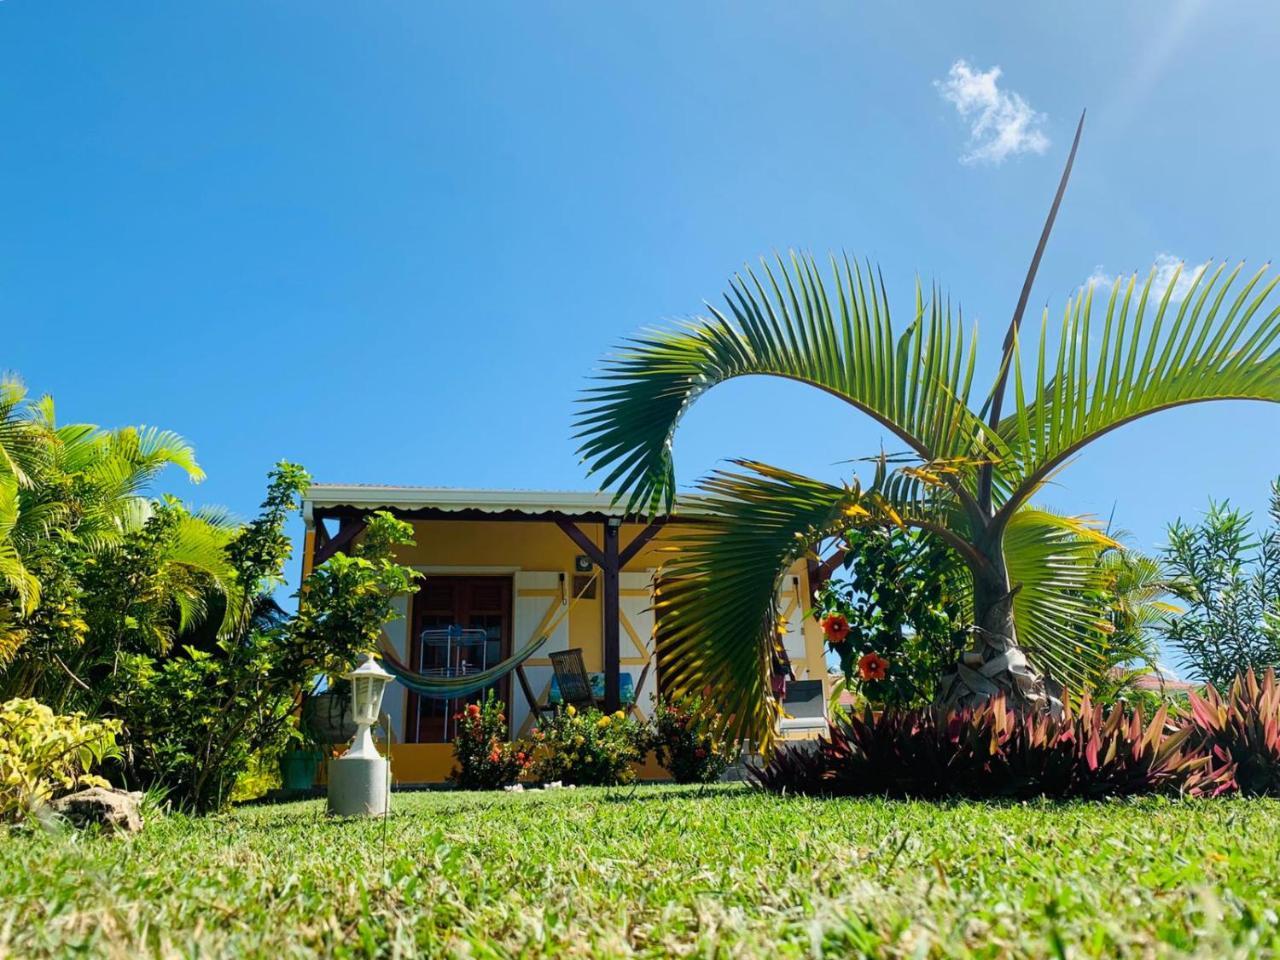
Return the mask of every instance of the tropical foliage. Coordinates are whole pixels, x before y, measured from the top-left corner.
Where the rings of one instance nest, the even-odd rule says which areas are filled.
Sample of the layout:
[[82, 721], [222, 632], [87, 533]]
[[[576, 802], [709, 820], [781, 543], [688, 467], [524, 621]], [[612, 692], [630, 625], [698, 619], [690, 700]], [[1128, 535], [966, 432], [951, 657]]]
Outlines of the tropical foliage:
[[458, 730], [452, 745], [457, 765], [449, 778], [462, 790], [491, 790], [517, 783], [530, 761], [528, 749], [524, 744], [507, 742], [507, 722], [504, 703], [490, 689], [482, 702], [469, 704], [452, 716]]
[[738, 754], [738, 743], [725, 733], [724, 719], [712, 703], [696, 695], [678, 699], [658, 698], [651, 718], [652, 732], [650, 743], [660, 764], [669, 772], [677, 783], [708, 783], [717, 781]]
[[633, 765], [643, 759], [648, 737], [643, 725], [620, 710], [613, 714], [606, 714], [594, 708], [579, 711], [570, 704], [532, 730], [533, 752], [529, 772], [532, 779], [545, 782], [561, 782], [568, 785], [613, 785], [630, 782], [636, 776]]
[[1247, 796], [1269, 795], [1280, 796], [1280, 691], [1273, 669], [1268, 668], [1260, 684], [1252, 669], [1234, 679], [1224, 696], [1210, 685], [1202, 697], [1191, 691], [1189, 722], [1203, 750], [1211, 754], [1214, 763], [1229, 772], [1234, 787]]
[[273, 470], [259, 517], [235, 529], [224, 548], [237, 587], [236, 604], [219, 617], [222, 627], [184, 632], [179, 643], [167, 650], [124, 654], [110, 685], [111, 697], [105, 709], [124, 720], [122, 776], [131, 786], [164, 785], [173, 804], [202, 812], [222, 805], [258, 752], [277, 750], [289, 734], [298, 688], [313, 677], [311, 652], [292, 635], [289, 619], [270, 597], [273, 590], [284, 582], [284, 566], [291, 554], [291, 543], [283, 528], [310, 479], [302, 468], [283, 462]]
[[48, 707], [28, 698], [14, 698], [0, 705], [0, 823], [16, 821], [39, 814], [42, 808], [58, 796], [84, 786], [103, 785], [107, 782], [90, 772], [116, 753], [116, 735], [121, 727], [118, 721], [90, 721], [81, 714], [57, 715]]
[[1251, 532], [1252, 516], [1225, 503], [1212, 502], [1202, 522], [1190, 525], [1179, 520], [1169, 527], [1163, 557], [1171, 592], [1184, 604], [1185, 611], [1164, 623], [1163, 639], [1177, 653], [1195, 678], [1224, 687], [1240, 669], [1280, 666], [1280, 480], [1271, 485], [1270, 527], [1256, 534]]
[[149, 501], [144, 492], [166, 466], [175, 465], [195, 481], [203, 477], [190, 446], [175, 434], [150, 428], [103, 429], [83, 423], [59, 424], [51, 397], [30, 399], [20, 380], [0, 378], [0, 696], [33, 696], [58, 708], [97, 709], [100, 678], [113, 670], [120, 654], [130, 651], [163, 651], [178, 633], [204, 620], [209, 604], [237, 589], [225, 548], [233, 532], [224, 514], [210, 511], [190, 513], [173, 501]]
[[411, 592], [422, 574], [394, 561], [395, 548], [414, 544], [412, 525], [396, 518], [386, 511], [376, 511], [370, 517], [360, 540], [351, 552], [335, 554], [306, 577], [299, 592], [299, 610], [292, 629], [312, 651], [334, 651], [326, 665], [350, 663], [350, 653], [377, 652], [384, 625], [397, 617], [393, 604], [394, 598]]
[[872, 417], [909, 449], [909, 463], [882, 458], [870, 483], [829, 484], [750, 460], [711, 475], [686, 505], [707, 521], [684, 537], [658, 607], [665, 624], [661, 668], [676, 690], [697, 690], [710, 683], [742, 732], [768, 739], [779, 707], [765, 687], [777, 581], [785, 569], [818, 541], [846, 529], [850, 520], [928, 531], [946, 542], [966, 564], [971, 582], [975, 644], [943, 682], [942, 699], [970, 704], [1003, 691], [1019, 703], [1045, 704], [1044, 685], [1021, 651], [1024, 646], [1039, 669], [1080, 690], [1101, 670], [1105, 615], [1088, 597], [1099, 589], [1097, 555], [1105, 541], [1087, 522], [1028, 508], [1029, 501], [1060, 468], [1088, 443], [1135, 419], [1184, 404], [1223, 399], [1280, 400], [1280, 308], [1268, 303], [1277, 281], [1263, 269], [1242, 278], [1242, 268], [1212, 267], [1157, 285], [1157, 272], [1118, 281], [1099, 302], [1091, 285], [1069, 300], [1054, 331], [1045, 312], [1038, 340], [1025, 344], [1020, 322], [1070, 169], [1070, 159], [988, 387], [977, 385], [978, 341], [939, 289], [917, 287], [903, 326], [895, 326], [887, 286], [877, 269], [834, 257], [826, 276], [814, 258], [795, 254], [733, 278], [723, 306], [677, 328], [643, 333], [609, 361], [577, 422], [581, 456], [634, 512], [653, 513], [676, 508], [672, 435], [686, 410], [711, 388], [730, 379], [761, 374], [815, 386]]
[[1157, 635], [1169, 618], [1181, 612], [1181, 608], [1167, 600], [1170, 586], [1159, 560], [1129, 547], [1104, 550], [1099, 560], [1103, 577], [1103, 591], [1096, 597], [1106, 614], [1106, 639], [1102, 669], [1091, 691], [1098, 702], [1109, 703], [1121, 698], [1147, 700], [1154, 711], [1161, 697], [1157, 692], [1145, 692], [1138, 687], [1138, 680], [1164, 676], [1158, 658]]
[[233, 618], [234, 628], [208, 637], [193, 637], [167, 657], [132, 655], [122, 661], [116, 713], [124, 719], [128, 737], [127, 774], [133, 782], [165, 784], [174, 803], [198, 811], [219, 808], [233, 792], [239, 779], [259, 756], [275, 757], [297, 734], [295, 719], [300, 695], [318, 676], [339, 674], [371, 647], [385, 622], [393, 618], [391, 599], [406, 590], [417, 574], [391, 559], [396, 546], [412, 543], [409, 525], [386, 514], [375, 515], [351, 555], [337, 555], [311, 573], [299, 589], [299, 612], [290, 619], [270, 600], [271, 591], [284, 581], [284, 567], [291, 555], [291, 542], [284, 529], [310, 479], [302, 468], [283, 462], [274, 469], [260, 515], [240, 529], [226, 549], [249, 604]]
[[849, 796], [1013, 798], [1096, 798], [1154, 793], [1212, 794], [1230, 790], [1230, 772], [1197, 747], [1191, 727], [1170, 728], [1167, 708], [1160, 708], [1148, 722], [1140, 710], [1098, 706], [1085, 694], [1077, 710], [1066, 700], [1061, 715], [1012, 710], [1002, 696], [975, 707], [950, 710], [940, 706], [855, 715], [837, 722], [819, 744], [784, 745], [753, 776], [758, 784], [769, 791]]
[[846, 683], [854, 686], [863, 697], [877, 705], [921, 706], [933, 699], [937, 681], [963, 651], [970, 613], [963, 568], [955, 554], [933, 536], [898, 527], [853, 527], [843, 534], [842, 572], [825, 581], [817, 595], [814, 616], [818, 619], [831, 652], [838, 658]]

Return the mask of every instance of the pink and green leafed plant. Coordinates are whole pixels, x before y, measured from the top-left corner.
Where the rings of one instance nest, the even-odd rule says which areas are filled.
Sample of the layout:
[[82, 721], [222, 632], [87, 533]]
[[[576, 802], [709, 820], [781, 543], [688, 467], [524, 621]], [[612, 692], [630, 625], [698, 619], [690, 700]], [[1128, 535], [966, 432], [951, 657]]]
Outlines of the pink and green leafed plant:
[[1174, 725], [1164, 706], [1147, 722], [1141, 711], [1093, 704], [1087, 695], [1074, 710], [1067, 699], [1060, 717], [1014, 709], [1000, 696], [979, 707], [952, 710], [936, 707], [857, 714], [838, 722], [816, 745], [782, 747], [765, 767], [752, 772], [757, 784], [773, 792], [932, 798], [955, 796], [979, 798], [1098, 798], [1156, 793], [1217, 794], [1231, 790], [1231, 771], [1200, 749], [1189, 725]]
[[1210, 684], [1201, 696], [1192, 691], [1189, 696], [1191, 707], [1189, 721], [1202, 750], [1211, 755], [1214, 765], [1231, 777], [1234, 787], [1247, 796], [1280, 796], [1280, 691], [1273, 668], [1269, 667], [1260, 683], [1252, 669], [1234, 679], [1225, 697]]

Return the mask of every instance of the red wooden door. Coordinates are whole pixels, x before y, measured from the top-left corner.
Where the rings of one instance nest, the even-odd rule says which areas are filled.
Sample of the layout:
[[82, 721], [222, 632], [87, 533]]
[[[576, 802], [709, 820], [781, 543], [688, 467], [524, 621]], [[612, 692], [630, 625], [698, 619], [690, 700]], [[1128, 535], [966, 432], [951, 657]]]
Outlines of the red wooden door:
[[[511, 614], [512, 580], [504, 577], [469, 577], [427, 576], [413, 602], [410, 663], [415, 670], [429, 670], [458, 666], [459, 658], [456, 648], [452, 652], [450, 662], [446, 662], [446, 649], [438, 645], [422, 643], [422, 631], [453, 627], [485, 630], [484, 650], [476, 646], [466, 648], [463, 658], [471, 669], [491, 667], [511, 653]], [[410, 742], [445, 742], [453, 737], [452, 714], [467, 704], [484, 698], [484, 690], [465, 701], [446, 701], [424, 698], [411, 693], [406, 700], [406, 739]], [[492, 687], [499, 698], [509, 703], [510, 678], [505, 676]]]

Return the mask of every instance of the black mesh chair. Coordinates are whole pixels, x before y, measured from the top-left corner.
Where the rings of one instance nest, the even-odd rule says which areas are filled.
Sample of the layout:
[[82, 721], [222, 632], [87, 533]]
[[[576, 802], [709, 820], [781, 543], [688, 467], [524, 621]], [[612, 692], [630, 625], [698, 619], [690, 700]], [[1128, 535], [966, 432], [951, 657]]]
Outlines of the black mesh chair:
[[572, 705], [577, 709], [596, 707], [600, 705], [593, 693], [589, 674], [586, 672], [580, 647], [548, 654], [555, 674], [561, 702], [566, 705]]

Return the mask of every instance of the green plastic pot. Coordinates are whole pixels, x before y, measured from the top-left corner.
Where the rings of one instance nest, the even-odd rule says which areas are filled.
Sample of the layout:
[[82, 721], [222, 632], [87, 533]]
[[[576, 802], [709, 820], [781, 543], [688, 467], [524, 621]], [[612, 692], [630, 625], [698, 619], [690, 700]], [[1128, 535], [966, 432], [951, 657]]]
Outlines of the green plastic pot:
[[314, 786], [323, 754], [317, 750], [292, 750], [283, 754], [280, 761], [282, 785], [285, 790], [297, 791], [308, 790]]

